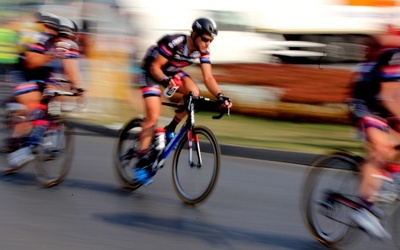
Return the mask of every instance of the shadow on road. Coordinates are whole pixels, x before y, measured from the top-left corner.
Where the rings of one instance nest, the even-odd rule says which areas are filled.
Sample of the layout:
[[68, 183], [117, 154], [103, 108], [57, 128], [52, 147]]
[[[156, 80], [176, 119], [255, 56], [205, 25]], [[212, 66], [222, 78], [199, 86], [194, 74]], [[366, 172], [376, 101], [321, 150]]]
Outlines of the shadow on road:
[[215, 249], [219, 249], [220, 246], [228, 247], [228, 250], [230, 245], [235, 248], [236, 243], [239, 242], [249, 245], [257, 244], [263, 246], [267, 249], [272, 246], [276, 246], [283, 247], [287, 249], [302, 250], [321, 250], [326, 248], [311, 240], [307, 240], [300, 237], [294, 237], [283, 234], [275, 234], [258, 232], [242, 229], [232, 228], [208, 223], [204, 223], [198, 220], [193, 220], [181, 218], [164, 218], [140, 214], [120, 214], [114, 215], [100, 214], [96, 214], [95, 217], [104, 221], [110, 223], [139, 228], [141, 231], [148, 230], [155, 235], [159, 233], [169, 233], [178, 234], [185, 237], [191, 237], [198, 238], [207, 242]]
[[[56, 186], [49, 188], [54, 189], [58, 187], [62, 187], [78, 189], [87, 190], [106, 193], [128, 196], [132, 195], [132, 192], [124, 191], [117, 185], [106, 184], [102, 182], [83, 180], [72, 178], [68, 178]], [[16, 185], [33, 186], [37, 186], [39, 185], [36, 181], [35, 173], [25, 172], [19, 172], [13, 174], [0, 176], [0, 181], [6, 183]]]

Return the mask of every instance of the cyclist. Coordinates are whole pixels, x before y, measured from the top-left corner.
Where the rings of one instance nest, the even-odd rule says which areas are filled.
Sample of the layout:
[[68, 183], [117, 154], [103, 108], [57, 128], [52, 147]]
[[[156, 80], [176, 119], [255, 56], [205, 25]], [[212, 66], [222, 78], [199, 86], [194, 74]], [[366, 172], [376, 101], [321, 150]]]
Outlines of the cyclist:
[[[209, 46], [218, 32], [216, 23], [211, 19], [206, 17], [202, 17], [195, 20], [192, 25], [191, 35], [179, 34], [166, 35], [159, 40], [156, 45], [151, 46], [144, 57], [142, 64], [142, 70], [139, 77], [139, 82], [144, 100], [144, 104], [146, 117], [142, 124], [142, 131], [139, 138], [140, 144], [139, 160], [134, 170], [136, 179], [144, 185], [151, 183], [152, 179], [148, 167], [149, 163], [148, 158], [148, 149], [151, 144], [154, 128], [158, 121], [161, 111], [161, 91], [159, 85], [166, 87], [176, 86], [176, 78], [180, 79], [181, 85], [177, 92], [184, 94], [188, 94], [191, 90], [195, 96], [199, 96], [200, 92], [199, 88], [190, 76], [181, 69], [187, 66], [193, 64], [195, 60], [199, 59], [204, 82], [209, 92], [219, 99], [225, 100], [224, 105], [231, 108], [232, 104], [229, 98], [224, 96], [221, 92], [215, 79], [213, 76], [211, 67]], [[172, 137], [175, 129], [187, 113], [177, 113], [168, 126], [166, 126], [167, 138]]]
[[384, 191], [382, 187], [384, 182], [391, 184], [394, 179], [384, 170], [389, 163], [395, 162], [396, 158], [396, 150], [388, 131], [395, 131], [400, 132], [399, 121], [400, 114], [396, 100], [399, 101], [399, 90], [397, 86], [400, 80], [400, 48], [381, 49], [380, 53], [375, 54], [373, 59], [361, 64], [354, 79], [353, 97], [350, 101], [349, 105], [357, 126], [364, 135], [368, 145], [367, 150], [368, 154], [360, 169], [361, 173], [361, 181], [359, 189], [360, 200], [363, 207], [354, 211], [352, 218], [357, 224], [371, 235], [380, 238], [386, 238], [390, 237], [389, 233], [383, 228], [378, 219], [380, 216], [381, 212], [373, 206], [376, 201], [388, 201], [393, 197], [394, 193]]
[[27, 117], [28, 121], [15, 127], [13, 132], [12, 137], [8, 143], [8, 147], [15, 151], [9, 154], [8, 160], [11, 166], [16, 168], [32, 160], [33, 156], [30, 148], [40, 143], [41, 139], [48, 124], [45, 115], [47, 107], [41, 102], [42, 98], [42, 93], [52, 74], [58, 67], [65, 68], [65, 74], [68, 80], [71, 80], [73, 85], [77, 85], [77, 73], [67, 67], [73, 68], [66, 63], [60, 66], [58, 58], [76, 58], [78, 49], [76, 44], [70, 43], [71, 45], [67, 51], [62, 55], [59, 51], [65, 51], [65, 46], [60, 48], [59, 29], [63, 35], [64, 24], [60, 25], [60, 18], [53, 14], [41, 12], [36, 14], [39, 23], [43, 24], [45, 30], [37, 36], [36, 42], [29, 45], [25, 52], [21, 55], [18, 70], [13, 73], [15, 86], [14, 89], [14, 96], [17, 102], [25, 105], [28, 109]]

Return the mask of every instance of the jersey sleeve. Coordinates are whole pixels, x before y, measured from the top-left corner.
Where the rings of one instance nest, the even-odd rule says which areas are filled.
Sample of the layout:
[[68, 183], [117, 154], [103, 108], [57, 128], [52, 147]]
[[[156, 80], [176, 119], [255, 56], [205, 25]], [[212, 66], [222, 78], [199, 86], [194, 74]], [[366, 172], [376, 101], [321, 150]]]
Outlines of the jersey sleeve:
[[400, 49], [396, 48], [392, 49], [387, 50], [380, 56], [379, 61], [380, 66], [378, 71], [377, 72], [377, 76], [379, 81], [383, 82], [388, 81], [400, 81]]
[[164, 57], [168, 59], [168, 60], [173, 59], [174, 50], [176, 50], [175, 47], [176, 46], [172, 43], [172, 39], [171, 36], [167, 35], [166, 35], [157, 42], [158, 48], [158, 52]]
[[65, 40], [63, 40], [56, 43], [56, 49], [62, 53], [63, 53], [63, 58], [68, 59], [75, 59], [79, 57], [79, 47], [77, 43], [71, 40], [67, 39]]
[[33, 43], [28, 45], [27, 47], [27, 51], [34, 52], [38, 53], [43, 54], [50, 48], [51, 41], [51, 37], [45, 34], [41, 33], [39, 34], [37, 34], [34, 39], [36, 41]]
[[201, 54], [199, 60], [200, 58], [200, 62], [201, 64], [204, 63], [210, 63], [211, 65], [210, 55], [210, 51], [208, 48], [207, 51], [205, 54]]

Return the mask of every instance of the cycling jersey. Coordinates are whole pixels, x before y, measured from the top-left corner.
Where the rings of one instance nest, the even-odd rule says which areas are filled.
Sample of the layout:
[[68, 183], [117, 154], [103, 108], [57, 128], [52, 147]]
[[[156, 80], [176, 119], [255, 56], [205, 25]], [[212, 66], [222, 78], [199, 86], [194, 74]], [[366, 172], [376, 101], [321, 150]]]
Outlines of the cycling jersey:
[[[42, 54], [53, 54], [55, 51], [55, 44], [56, 38], [52, 35], [45, 33], [40, 33], [35, 37], [36, 43], [28, 45], [27, 51], [34, 52]], [[37, 68], [31, 69], [24, 68], [24, 64], [25, 58], [23, 53], [20, 58], [20, 68], [23, 72], [27, 81], [34, 80], [42, 80], [47, 79], [50, 75], [52, 71], [52, 62]]]
[[154, 78], [149, 71], [151, 64], [159, 54], [168, 59], [168, 63], [161, 68], [166, 76], [173, 76], [179, 73], [181, 77], [190, 77], [187, 73], [183, 72], [181, 68], [191, 65], [199, 58], [200, 63], [210, 63], [210, 52], [208, 48], [206, 53], [202, 53], [199, 51], [194, 51], [190, 53], [188, 47], [187, 36], [183, 34], [176, 34], [174, 35], [166, 35], [159, 40], [156, 45], [151, 46], [147, 51], [142, 62], [142, 71], [139, 77], [139, 85], [141, 85], [143, 97], [154, 96], [160, 96], [161, 92], [158, 85], [160, 81]]
[[41, 54], [51, 54], [57, 57], [53, 59], [45, 65], [36, 68], [30, 69], [24, 67], [24, 54], [21, 55], [19, 69], [13, 73], [14, 82], [18, 85], [14, 89], [14, 95], [19, 95], [33, 91], [43, 91], [44, 85], [30, 82], [31, 81], [35, 82], [39, 81], [48, 83], [51, 82], [50, 77], [63, 78], [64, 71], [63, 70], [63, 65], [61, 59], [75, 59], [79, 57], [79, 47], [77, 43], [69, 39], [63, 38], [59, 39], [49, 34], [41, 33], [36, 38], [36, 43], [29, 45], [27, 51], [34, 52]]
[[393, 116], [384, 106], [381, 98], [379, 94], [382, 82], [389, 82], [400, 81], [400, 48], [383, 49], [377, 58], [374, 62], [362, 63], [357, 71], [358, 75], [355, 80], [354, 86], [352, 94], [354, 99], [351, 104], [351, 110], [356, 117], [357, 118], [362, 118], [371, 115], [377, 115], [385, 118]]
[[168, 59], [168, 63], [161, 69], [165, 72], [178, 72], [182, 68], [188, 66], [192, 64], [198, 59], [200, 60], [200, 63], [210, 63], [210, 54], [209, 50], [203, 54], [199, 51], [194, 51], [189, 54], [188, 46], [187, 41], [187, 36], [183, 34], [179, 34], [175, 35], [167, 35], [162, 38], [158, 41], [156, 46], [151, 46], [148, 50], [143, 60], [142, 69], [148, 70], [151, 64], [154, 60], [158, 54], [159, 54]]

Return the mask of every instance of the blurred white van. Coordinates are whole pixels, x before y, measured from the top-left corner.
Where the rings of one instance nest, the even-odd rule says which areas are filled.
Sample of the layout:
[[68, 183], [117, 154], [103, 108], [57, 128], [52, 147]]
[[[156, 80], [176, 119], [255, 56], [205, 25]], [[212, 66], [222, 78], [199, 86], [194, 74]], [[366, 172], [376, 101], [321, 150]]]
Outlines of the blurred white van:
[[252, 63], [256, 62], [261, 63], [266, 63], [269, 59], [270, 55], [262, 52], [268, 49], [268, 42], [272, 40], [264, 34], [254, 32], [256, 13], [249, 9], [240, 1], [202, 0], [202, 2], [182, 0], [157, 1], [147, 0], [126, 0], [119, 3], [122, 5], [122, 11], [130, 12], [132, 25], [137, 27], [137, 33], [139, 38], [138, 55], [140, 59], [149, 46], [153, 44], [165, 34], [182, 33], [190, 35], [192, 22], [199, 17], [206, 16], [210, 17], [215, 20], [219, 29], [218, 35], [210, 46], [212, 63]]

